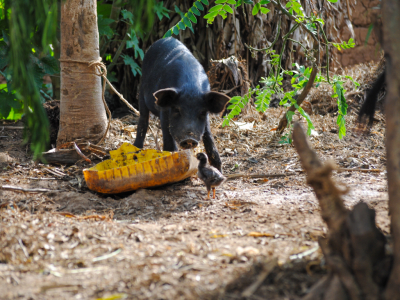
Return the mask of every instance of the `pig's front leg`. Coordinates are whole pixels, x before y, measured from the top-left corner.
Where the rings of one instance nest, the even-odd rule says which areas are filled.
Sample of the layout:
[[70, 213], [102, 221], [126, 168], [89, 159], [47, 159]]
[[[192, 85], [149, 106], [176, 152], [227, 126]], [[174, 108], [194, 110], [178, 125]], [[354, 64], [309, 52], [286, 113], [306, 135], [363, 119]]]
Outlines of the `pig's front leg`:
[[178, 151], [178, 149], [177, 145], [170, 132], [170, 127], [169, 116], [168, 112], [164, 111], [160, 111], [160, 120], [163, 137], [163, 150], [165, 151], [169, 151], [173, 152]]
[[205, 149], [209, 159], [210, 164], [216, 168], [222, 173], [222, 165], [221, 160], [212, 135], [209, 123], [207, 119], [205, 130], [203, 137], [203, 141]]
[[134, 146], [135, 146], [142, 149], [143, 148], [144, 142], [148, 128], [149, 124], [149, 110], [145, 104], [144, 101], [140, 101], [139, 106], [140, 115], [138, 124], [137, 129], [136, 140], [135, 138]]

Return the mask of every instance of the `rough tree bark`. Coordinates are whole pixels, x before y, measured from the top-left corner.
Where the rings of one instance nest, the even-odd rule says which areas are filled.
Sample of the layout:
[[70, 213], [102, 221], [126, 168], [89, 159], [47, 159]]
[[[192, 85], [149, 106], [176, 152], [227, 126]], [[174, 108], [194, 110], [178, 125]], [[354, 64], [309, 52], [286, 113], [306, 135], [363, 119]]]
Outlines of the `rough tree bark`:
[[341, 195], [344, 191], [337, 189], [331, 178], [332, 164], [328, 163], [322, 164], [315, 153], [308, 145], [306, 137], [299, 124], [295, 124], [293, 132], [293, 141], [300, 158], [303, 167], [307, 173], [307, 183], [312, 186], [321, 207], [321, 214], [328, 227], [328, 233], [326, 238], [321, 237], [318, 241], [324, 255], [327, 264], [330, 269], [329, 275], [324, 278], [310, 290], [303, 300], [311, 300], [315, 299], [326, 300], [330, 299], [344, 300], [348, 299], [353, 300], [377, 300], [382, 299], [382, 293], [387, 283], [393, 259], [392, 255], [385, 255], [385, 249], [386, 239], [379, 229], [375, 226], [375, 211], [362, 202], [354, 206], [353, 210], [349, 211], [345, 209]]
[[102, 93], [101, 78], [93, 73], [93, 68], [89, 68], [87, 62], [98, 60], [99, 56], [99, 38], [97, 22], [97, 4], [96, 0], [70, 0], [61, 2], [61, 86], [60, 119], [60, 129], [58, 134], [57, 145], [76, 140], [78, 139], [90, 141], [95, 143], [99, 141], [105, 133], [107, 125], [107, 121], [105, 109], [102, 100]]
[[397, 0], [385, 0], [383, 8], [383, 33], [384, 47], [386, 58], [386, 79], [387, 83], [386, 106], [386, 138], [387, 160], [388, 183], [389, 201], [389, 210], [391, 217], [391, 232], [393, 236], [394, 244], [394, 263], [387, 287], [385, 293], [385, 299], [390, 300], [400, 299], [400, 102], [399, 98], [400, 92], [400, 15], [400, 2]]

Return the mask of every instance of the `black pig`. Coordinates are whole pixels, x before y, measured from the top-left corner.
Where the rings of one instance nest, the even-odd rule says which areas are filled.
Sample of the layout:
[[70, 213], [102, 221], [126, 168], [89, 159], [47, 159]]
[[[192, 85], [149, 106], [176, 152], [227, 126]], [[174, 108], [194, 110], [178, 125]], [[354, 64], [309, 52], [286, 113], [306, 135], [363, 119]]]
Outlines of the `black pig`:
[[187, 48], [179, 41], [171, 37], [157, 41], [149, 48], [144, 57], [142, 69], [143, 75], [139, 95], [139, 105], [140, 117], [138, 125], [136, 139], [134, 143], [136, 147], [142, 148], [148, 127], [149, 121], [149, 110], [160, 118], [165, 151], [177, 151], [179, 146], [184, 149], [195, 148], [202, 137], [206, 152], [212, 165], [221, 171], [221, 161], [211, 133], [209, 122], [209, 113], [219, 113], [224, 110], [226, 105], [230, 98], [221, 93], [210, 91], [210, 84], [204, 69]]

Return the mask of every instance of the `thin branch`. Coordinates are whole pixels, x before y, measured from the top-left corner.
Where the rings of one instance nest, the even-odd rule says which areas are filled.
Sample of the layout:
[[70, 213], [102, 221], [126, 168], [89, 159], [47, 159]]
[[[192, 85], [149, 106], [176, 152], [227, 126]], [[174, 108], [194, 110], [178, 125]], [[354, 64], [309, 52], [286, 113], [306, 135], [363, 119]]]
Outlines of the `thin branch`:
[[314, 33], [310, 30], [300, 21], [282, 6], [280, 2], [281, 1], [277, 2], [275, 0], [271, 0], [271, 3], [283, 13], [289, 17], [289, 19], [290, 19], [298, 24], [300, 24], [305, 31], [308, 32], [315, 41], [318, 42], [318, 39]]
[[281, 65], [283, 53], [285, 49], [288, 37], [298, 28], [299, 24], [295, 24], [292, 28], [283, 38], [282, 48], [279, 57], [279, 61], [277, 71], [275, 75], [275, 81], [273, 86], [272, 89], [274, 89], [276, 85], [281, 68]]
[[112, 62], [111, 64], [107, 66], [107, 72], [110, 72], [116, 63], [123, 50], [128, 39], [129, 38], [127, 34], [125, 34], [125, 36], [120, 45], [112, 60]]
[[245, 42], [244, 44], [247, 48], [253, 51], [266, 51], [270, 49], [274, 46], [278, 39], [280, 34], [281, 25], [282, 19], [282, 18], [280, 15], [277, 31], [277, 33], [274, 40], [270, 46], [266, 48], [259, 49], [248, 46]]
[[307, 53], [308, 50], [302, 43], [293, 39], [289, 38], [287, 40], [297, 43], [303, 48], [304, 48], [304, 49]]
[[329, 45], [328, 47], [329, 42], [328, 41], [325, 33], [320, 23], [318, 22], [319, 27], [322, 33], [323, 33], [324, 41], [325, 41], [326, 53], [327, 67], [326, 65], [327, 75], [327, 79], [329, 84], [330, 84], [329, 71]]
[[[320, 43], [316, 42], [313, 47], [314, 51], [314, 55], [315, 61], [313, 61], [313, 65], [311, 74], [310, 75], [309, 79], [306, 85], [297, 99], [297, 103], [299, 107], [307, 96], [314, 83], [318, 70], [320, 52], [319, 49], [319, 44]], [[287, 120], [286, 116], [287, 112], [286, 113], [281, 119], [279, 123], [276, 131], [278, 134], [283, 132], [287, 125]], [[293, 105], [287, 110], [293, 112], [297, 109]]]

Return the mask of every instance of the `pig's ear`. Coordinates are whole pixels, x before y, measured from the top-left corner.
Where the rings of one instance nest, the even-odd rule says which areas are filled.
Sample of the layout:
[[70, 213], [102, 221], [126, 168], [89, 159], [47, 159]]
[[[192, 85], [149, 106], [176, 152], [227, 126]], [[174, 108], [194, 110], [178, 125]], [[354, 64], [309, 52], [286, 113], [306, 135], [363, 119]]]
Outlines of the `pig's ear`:
[[224, 111], [227, 104], [230, 99], [230, 97], [229, 97], [224, 94], [217, 92], [215, 92], [211, 91], [206, 94], [206, 99], [209, 113], [214, 113], [216, 114], [221, 112]]
[[153, 95], [156, 99], [156, 105], [160, 106], [161, 107], [166, 107], [174, 105], [174, 102], [175, 104], [179, 92], [177, 89], [173, 88], [165, 88], [167, 89], [162, 89], [155, 92]]

